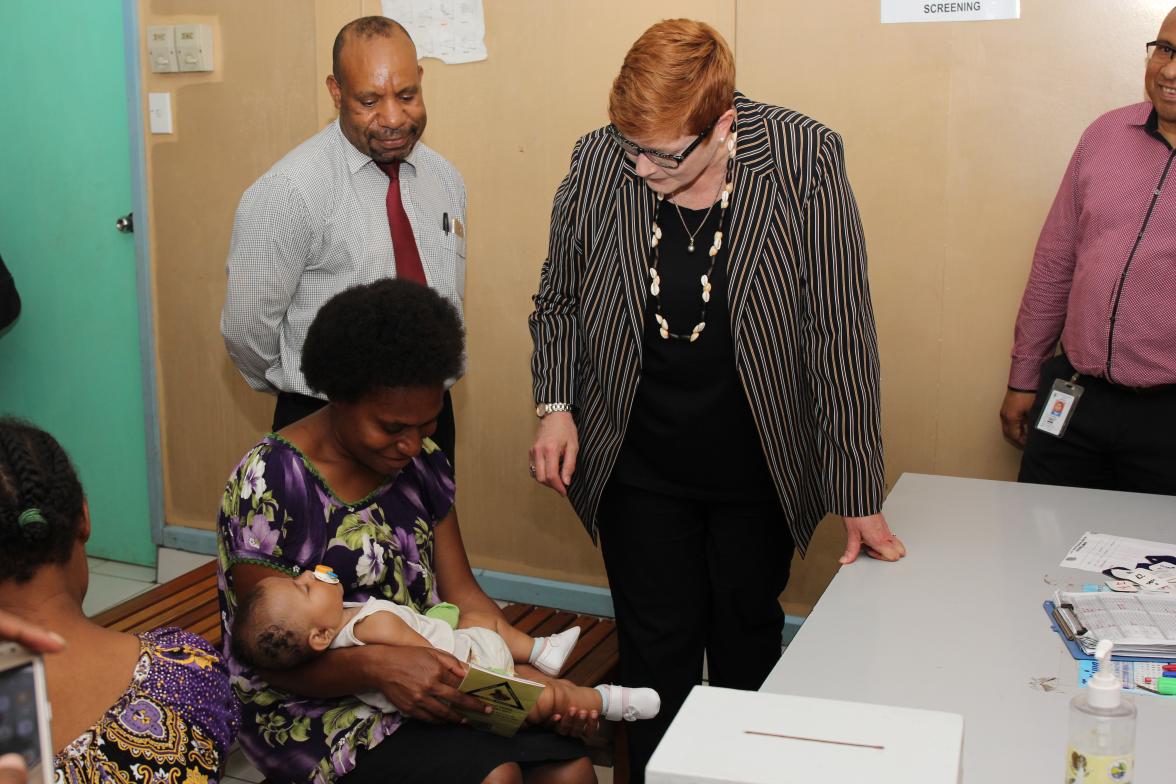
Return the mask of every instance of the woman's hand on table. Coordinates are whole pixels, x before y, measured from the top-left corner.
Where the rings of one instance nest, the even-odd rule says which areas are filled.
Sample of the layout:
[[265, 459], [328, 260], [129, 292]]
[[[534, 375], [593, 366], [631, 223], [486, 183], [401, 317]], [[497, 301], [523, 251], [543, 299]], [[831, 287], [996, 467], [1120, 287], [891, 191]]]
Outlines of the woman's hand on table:
[[567, 496], [567, 486], [571, 483], [576, 467], [576, 461], [579, 449], [577, 428], [571, 412], [553, 412], [541, 418], [535, 441], [529, 453], [531, 462], [530, 469], [532, 477], [539, 483], [550, 487], [563, 496]]
[[373, 688], [377, 689], [405, 716], [432, 723], [465, 723], [466, 719], [454, 709], [463, 708], [471, 711], [489, 713], [491, 708], [477, 699], [457, 690], [466, 673], [465, 665], [448, 653], [431, 648], [390, 646], [365, 646], [364, 650], [371, 652], [367, 658], [366, 669]]
[[906, 549], [903, 543], [890, 529], [883, 515], [879, 514], [862, 517], [843, 517], [847, 535], [846, 549], [839, 561], [842, 565], [854, 562], [862, 550], [870, 557], [880, 560], [896, 561], [906, 556]]

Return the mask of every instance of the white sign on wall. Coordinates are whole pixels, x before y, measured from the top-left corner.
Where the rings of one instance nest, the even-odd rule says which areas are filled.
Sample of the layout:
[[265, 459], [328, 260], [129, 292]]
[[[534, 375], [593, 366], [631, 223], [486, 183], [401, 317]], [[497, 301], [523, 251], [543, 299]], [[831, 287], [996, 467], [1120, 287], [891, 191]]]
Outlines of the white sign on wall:
[[927, 0], [881, 0], [881, 23], [984, 21], [1004, 19], [1020, 19], [1020, 0], [960, 0], [931, 2]]

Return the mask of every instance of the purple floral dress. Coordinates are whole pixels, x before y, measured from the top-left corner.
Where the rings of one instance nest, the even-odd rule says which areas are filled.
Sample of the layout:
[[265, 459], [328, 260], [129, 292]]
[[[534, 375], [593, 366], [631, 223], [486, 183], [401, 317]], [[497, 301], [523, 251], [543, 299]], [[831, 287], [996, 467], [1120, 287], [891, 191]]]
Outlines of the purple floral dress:
[[390, 478], [365, 498], [348, 503], [338, 497], [299, 450], [276, 434], [270, 434], [247, 454], [229, 478], [218, 519], [219, 581], [222, 614], [224, 655], [228, 661], [234, 691], [242, 704], [243, 722], [239, 740], [247, 755], [272, 782], [332, 782], [354, 768], [358, 749], [373, 747], [401, 725], [400, 713], [386, 714], [351, 696], [325, 700], [306, 698], [273, 687], [230, 657], [231, 629], [237, 605], [230, 568], [239, 563], [259, 563], [295, 575], [320, 563], [332, 567], [341, 580], [346, 601], [363, 602], [374, 596], [424, 611], [438, 602], [433, 565], [434, 528], [452, 509], [455, 491], [451, 467], [443, 453], [427, 438], [422, 452], [396, 476]]
[[238, 705], [233, 696], [224, 664], [207, 641], [196, 635], [168, 626], [139, 635], [140, 653], [128, 688], [99, 721], [58, 753], [54, 760], [55, 784], [215, 784], [220, 777], [238, 726]]

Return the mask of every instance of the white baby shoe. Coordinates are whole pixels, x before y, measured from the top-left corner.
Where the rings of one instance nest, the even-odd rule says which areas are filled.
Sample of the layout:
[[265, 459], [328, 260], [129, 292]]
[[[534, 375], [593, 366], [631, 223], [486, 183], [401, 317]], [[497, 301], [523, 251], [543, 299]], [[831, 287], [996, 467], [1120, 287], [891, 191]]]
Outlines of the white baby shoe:
[[573, 626], [566, 630], [544, 638], [539, 654], [535, 657], [531, 663], [542, 672], [553, 677], [558, 676], [577, 642], [581, 631], [579, 626]]
[[634, 688], [608, 684], [600, 688], [608, 690], [607, 705], [602, 717], [610, 721], [633, 721], [653, 718], [659, 713], [661, 704], [660, 697], [656, 690], [644, 687]]

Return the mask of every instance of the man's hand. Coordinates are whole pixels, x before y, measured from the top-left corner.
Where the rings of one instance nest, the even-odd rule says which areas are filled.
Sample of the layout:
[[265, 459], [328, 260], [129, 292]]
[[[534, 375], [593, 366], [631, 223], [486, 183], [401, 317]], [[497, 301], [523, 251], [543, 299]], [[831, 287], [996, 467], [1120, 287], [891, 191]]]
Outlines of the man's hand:
[[883, 515], [880, 513], [864, 517], [847, 517], [843, 518], [847, 534], [847, 547], [839, 562], [844, 565], [854, 562], [863, 548], [868, 556], [879, 560], [896, 561], [906, 555], [906, 549], [900, 539], [892, 533]]
[[567, 496], [567, 486], [571, 483], [575, 470], [578, 451], [578, 432], [571, 412], [554, 412], [541, 418], [535, 442], [529, 452], [533, 479], [540, 483], [550, 487], [563, 496]]
[[27, 768], [23, 759], [19, 754], [12, 753], [0, 756], [0, 784], [27, 784], [28, 780], [28, 773]]
[[458, 707], [477, 712], [491, 713], [491, 707], [457, 689], [466, 674], [465, 666], [451, 654], [432, 648], [375, 645], [365, 646], [364, 650], [372, 649], [374, 655], [367, 661], [369, 677], [382, 694], [405, 716], [432, 723], [465, 723], [466, 719], [453, 708]]
[[1035, 400], [1035, 393], [1009, 389], [1006, 393], [1000, 411], [1001, 424], [1004, 437], [1012, 444], [1022, 449], [1026, 446], [1029, 424], [1028, 420], [1030, 410]]
[[0, 610], [0, 640], [16, 642], [33, 651], [41, 653], [54, 653], [63, 650], [65, 646], [65, 640], [57, 634], [9, 613]]

